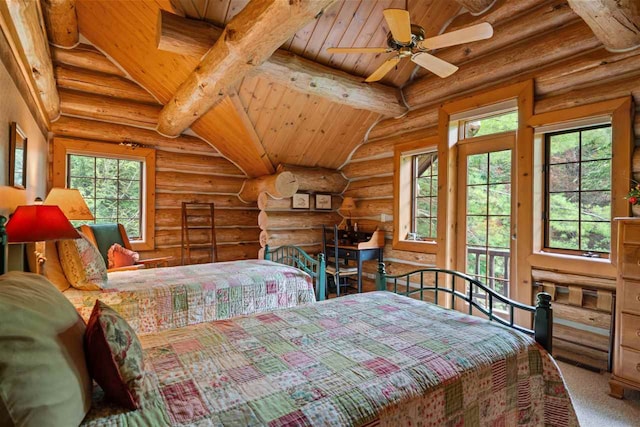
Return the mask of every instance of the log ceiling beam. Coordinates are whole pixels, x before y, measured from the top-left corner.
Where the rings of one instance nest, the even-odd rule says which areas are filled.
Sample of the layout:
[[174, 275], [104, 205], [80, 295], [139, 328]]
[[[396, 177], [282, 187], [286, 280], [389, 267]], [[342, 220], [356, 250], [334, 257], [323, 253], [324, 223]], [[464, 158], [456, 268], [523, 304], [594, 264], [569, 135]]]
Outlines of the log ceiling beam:
[[76, 0], [41, 0], [46, 28], [49, 40], [53, 45], [69, 48], [75, 47], [79, 42], [79, 36], [76, 11]]
[[634, 49], [640, 46], [640, 2], [636, 0], [567, 0], [570, 6], [589, 26], [596, 36], [608, 50], [616, 52]]
[[[303, 93], [325, 98], [331, 102], [381, 114], [385, 116], [397, 116], [403, 114], [407, 109], [399, 103], [397, 90], [381, 84], [364, 84], [361, 78], [311, 61], [279, 48], [274, 54], [254, 71], [261, 77]], [[202, 21], [186, 18], [161, 10], [159, 16], [157, 43], [160, 50], [186, 55], [201, 57], [207, 53], [222, 33], [222, 29]]]
[[473, 15], [478, 15], [482, 14], [490, 9], [494, 4], [497, 0], [454, 0], [459, 4], [465, 8]]
[[15, 55], [22, 64], [25, 73], [33, 84], [32, 90], [35, 91], [44, 111], [46, 120], [51, 121], [56, 120], [60, 114], [60, 101], [55, 82], [52, 63], [40, 8], [40, 2], [28, 0], [7, 0], [0, 2], [0, 23], [3, 30], [9, 40]]
[[196, 68], [181, 85], [170, 101], [165, 105], [159, 117], [158, 132], [168, 136], [177, 136], [224, 98], [232, 85], [269, 58], [275, 51], [281, 45], [309, 22], [320, 16], [323, 11], [336, 0], [283, 1], [279, 0], [253, 0], [227, 24], [221, 36]]

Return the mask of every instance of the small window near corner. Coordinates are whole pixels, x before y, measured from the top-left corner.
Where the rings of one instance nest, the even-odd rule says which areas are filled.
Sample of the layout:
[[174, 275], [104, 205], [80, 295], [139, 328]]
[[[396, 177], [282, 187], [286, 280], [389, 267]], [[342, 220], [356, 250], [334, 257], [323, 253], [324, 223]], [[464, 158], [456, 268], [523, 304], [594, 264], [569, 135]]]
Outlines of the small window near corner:
[[438, 158], [437, 152], [428, 152], [410, 156], [410, 160], [412, 164], [412, 197], [413, 201], [412, 206], [411, 221], [412, 225], [411, 230], [405, 238], [405, 240], [423, 241], [434, 240], [437, 236], [437, 220]]
[[433, 253], [437, 250], [438, 224], [438, 188], [439, 184], [438, 165], [437, 137], [395, 146], [394, 235], [393, 245], [395, 249], [418, 252]]

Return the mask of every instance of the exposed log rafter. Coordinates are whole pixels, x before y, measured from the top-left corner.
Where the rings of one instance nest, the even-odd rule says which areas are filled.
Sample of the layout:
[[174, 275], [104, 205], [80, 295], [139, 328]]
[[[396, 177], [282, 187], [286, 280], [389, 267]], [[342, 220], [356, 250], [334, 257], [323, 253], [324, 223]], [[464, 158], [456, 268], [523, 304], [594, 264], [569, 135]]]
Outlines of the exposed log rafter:
[[[261, 77], [303, 93], [322, 97], [332, 102], [389, 116], [397, 116], [403, 114], [407, 109], [399, 103], [397, 89], [379, 84], [364, 84], [361, 78], [322, 65], [306, 59], [284, 50], [280, 49], [254, 71]], [[207, 53], [222, 33], [222, 29], [201, 21], [181, 17], [161, 9], [157, 37], [158, 49], [179, 54], [200, 57]]]
[[13, 46], [14, 54], [19, 58], [33, 83], [37, 91], [47, 119], [51, 121], [56, 120], [60, 114], [60, 102], [54, 77], [52, 63], [40, 8], [40, 2], [27, 0], [11, 0], [0, 2], [1, 27], [4, 32], [9, 34], [13, 40]]
[[53, 45], [69, 48], [76, 46], [79, 42], [79, 36], [76, 12], [76, 0], [41, 0], [46, 27], [49, 40]]
[[168, 136], [178, 135], [223, 99], [230, 87], [254, 68], [260, 65], [272, 55], [278, 47], [310, 21], [318, 17], [334, 0], [285, 1], [277, 0], [254, 0], [229, 22], [218, 40], [205, 56], [199, 65], [183, 83], [173, 97], [165, 106], [160, 114], [158, 128], [159, 132]]
[[640, 47], [640, 2], [636, 0], [567, 0], [570, 6], [589, 26], [597, 37], [608, 50], [616, 52], [630, 50]]

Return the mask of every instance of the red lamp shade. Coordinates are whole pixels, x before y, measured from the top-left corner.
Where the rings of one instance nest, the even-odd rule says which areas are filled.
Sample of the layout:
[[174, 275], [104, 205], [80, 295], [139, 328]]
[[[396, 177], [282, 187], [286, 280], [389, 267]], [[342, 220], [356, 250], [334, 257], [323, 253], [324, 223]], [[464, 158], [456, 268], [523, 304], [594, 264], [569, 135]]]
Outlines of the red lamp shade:
[[79, 234], [63, 213], [58, 206], [36, 205], [19, 206], [10, 218], [6, 226], [6, 231], [9, 243], [22, 243], [81, 238]]

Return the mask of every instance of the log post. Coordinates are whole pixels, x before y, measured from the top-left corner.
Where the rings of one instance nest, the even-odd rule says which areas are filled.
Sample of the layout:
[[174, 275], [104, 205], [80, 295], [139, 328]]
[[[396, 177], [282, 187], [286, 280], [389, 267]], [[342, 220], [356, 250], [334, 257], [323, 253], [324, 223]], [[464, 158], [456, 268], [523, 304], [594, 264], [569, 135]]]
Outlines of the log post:
[[265, 192], [272, 197], [277, 198], [281, 198], [292, 197], [298, 190], [298, 183], [296, 177], [290, 172], [285, 171], [274, 174], [246, 180], [239, 194], [239, 198], [246, 203], [257, 201], [261, 192]]
[[277, 169], [278, 172], [290, 172], [294, 174], [299, 184], [298, 191], [310, 191], [322, 193], [342, 193], [348, 184], [348, 180], [339, 172], [335, 170], [323, 168], [310, 168], [299, 166], [280, 164]]
[[[22, 64], [30, 75], [30, 80], [34, 82], [37, 90], [35, 97], [41, 101], [47, 120], [54, 121], [60, 116], [60, 100], [58, 94], [46, 35], [41, 24], [42, 18], [39, 1], [22, 0], [0, 1], [0, 14], [3, 19], [3, 30], [8, 31], [7, 38], [13, 38], [14, 43], [21, 45], [22, 52], [13, 52], [17, 58], [26, 58], [26, 63]], [[21, 48], [16, 46], [17, 51]]]

